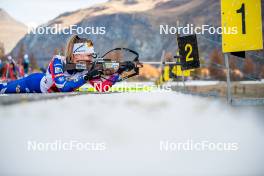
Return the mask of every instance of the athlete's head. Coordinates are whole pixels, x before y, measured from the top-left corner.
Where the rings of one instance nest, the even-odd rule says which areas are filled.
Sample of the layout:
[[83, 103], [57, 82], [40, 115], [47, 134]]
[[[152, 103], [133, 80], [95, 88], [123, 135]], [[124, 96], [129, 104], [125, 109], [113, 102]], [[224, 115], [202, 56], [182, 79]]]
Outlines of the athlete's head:
[[85, 38], [81, 38], [76, 35], [73, 35], [69, 40], [66, 47], [66, 53], [65, 53], [67, 60], [67, 62], [76, 63], [80, 61], [86, 61], [91, 62], [93, 58], [94, 51], [93, 42], [90, 40]]

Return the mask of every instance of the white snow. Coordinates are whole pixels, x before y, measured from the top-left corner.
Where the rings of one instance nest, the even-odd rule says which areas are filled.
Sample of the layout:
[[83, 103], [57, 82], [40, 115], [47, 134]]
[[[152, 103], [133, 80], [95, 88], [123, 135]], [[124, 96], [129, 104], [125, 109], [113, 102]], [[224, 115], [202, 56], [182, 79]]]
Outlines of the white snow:
[[[209, 81], [193, 80], [187, 80], [189, 81], [185, 81], [184, 84], [187, 86], [205, 86], [216, 85], [220, 83], [220, 81]], [[182, 81], [178, 82], [170, 82], [166, 83], [167, 85], [174, 86], [183, 86], [183, 83]]]
[[[121, 93], [97, 95], [90, 94], [53, 100], [19, 104], [10, 106], [0, 106], [0, 175], [108, 175], [127, 175], [160, 175], [164, 176], [173, 175], [264, 175], [263, 165], [264, 159], [264, 137], [263, 108], [233, 108], [218, 100], [202, 98], [179, 94], [174, 92], [165, 92], [163, 93]], [[85, 142], [105, 142], [106, 151], [57, 151], [35, 152], [27, 150], [28, 140], [42, 142], [52, 142], [58, 140], [66, 142], [73, 140]], [[185, 142], [189, 140], [196, 142], [208, 141], [212, 143], [237, 143], [238, 151], [160, 151], [160, 141], [166, 141], [175, 142]]]
[[[156, 85], [152, 82], [117, 82], [116, 84], [111, 87], [115, 88], [119, 88], [130, 87], [139, 87], [150, 86], [154, 86]], [[94, 87], [90, 84], [85, 84], [80, 88], [91, 88]]]
[[241, 81], [238, 83], [243, 84], [248, 84], [246, 85], [251, 84], [264, 84], [264, 79], [263, 79], [259, 81]]

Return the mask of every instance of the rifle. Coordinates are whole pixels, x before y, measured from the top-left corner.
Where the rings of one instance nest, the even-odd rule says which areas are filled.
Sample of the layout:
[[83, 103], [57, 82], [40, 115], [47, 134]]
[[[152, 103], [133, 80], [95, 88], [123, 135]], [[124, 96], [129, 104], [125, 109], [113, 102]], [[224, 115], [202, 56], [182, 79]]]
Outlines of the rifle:
[[121, 81], [128, 79], [135, 76], [139, 75], [139, 69], [143, 67], [143, 65], [139, 60], [139, 55], [137, 52], [127, 48], [115, 48], [105, 53], [103, 56], [99, 57], [98, 58], [96, 54], [93, 56], [94, 58], [93, 62], [89, 62], [81, 61], [75, 64], [73, 63], [67, 63], [65, 67], [66, 67], [66, 70], [87, 70], [89, 71], [93, 69], [96, 69], [100, 71], [105, 75], [111, 75], [117, 72], [119, 68], [125, 65], [127, 60], [128, 61], [132, 61], [135, 65], [135, 66], [134, 70], [122, 74], [120, 82]]

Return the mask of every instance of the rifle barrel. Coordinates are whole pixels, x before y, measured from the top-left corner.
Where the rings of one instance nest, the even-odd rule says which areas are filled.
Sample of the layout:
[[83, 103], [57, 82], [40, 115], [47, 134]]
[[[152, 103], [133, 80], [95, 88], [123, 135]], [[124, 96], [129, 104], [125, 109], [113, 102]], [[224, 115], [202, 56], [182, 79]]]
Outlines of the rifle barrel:
[[169, 65], [182, 65], [180, 63], [176, 62], [140, 62], [143, 64], [158, 65], [162, 65], [160, 64]]

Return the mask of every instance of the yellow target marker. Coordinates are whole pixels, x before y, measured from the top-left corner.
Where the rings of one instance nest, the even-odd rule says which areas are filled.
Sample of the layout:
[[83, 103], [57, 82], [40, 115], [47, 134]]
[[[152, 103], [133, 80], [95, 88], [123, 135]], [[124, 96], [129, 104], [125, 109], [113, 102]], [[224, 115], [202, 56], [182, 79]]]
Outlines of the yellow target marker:
[[259, 50], [263, 49], [262, 23], [261, 10], [261, 0], [221, 0], [222, 27], [222, 48], [224, 53], [231, 52], [235, 52], [253, 50]]

